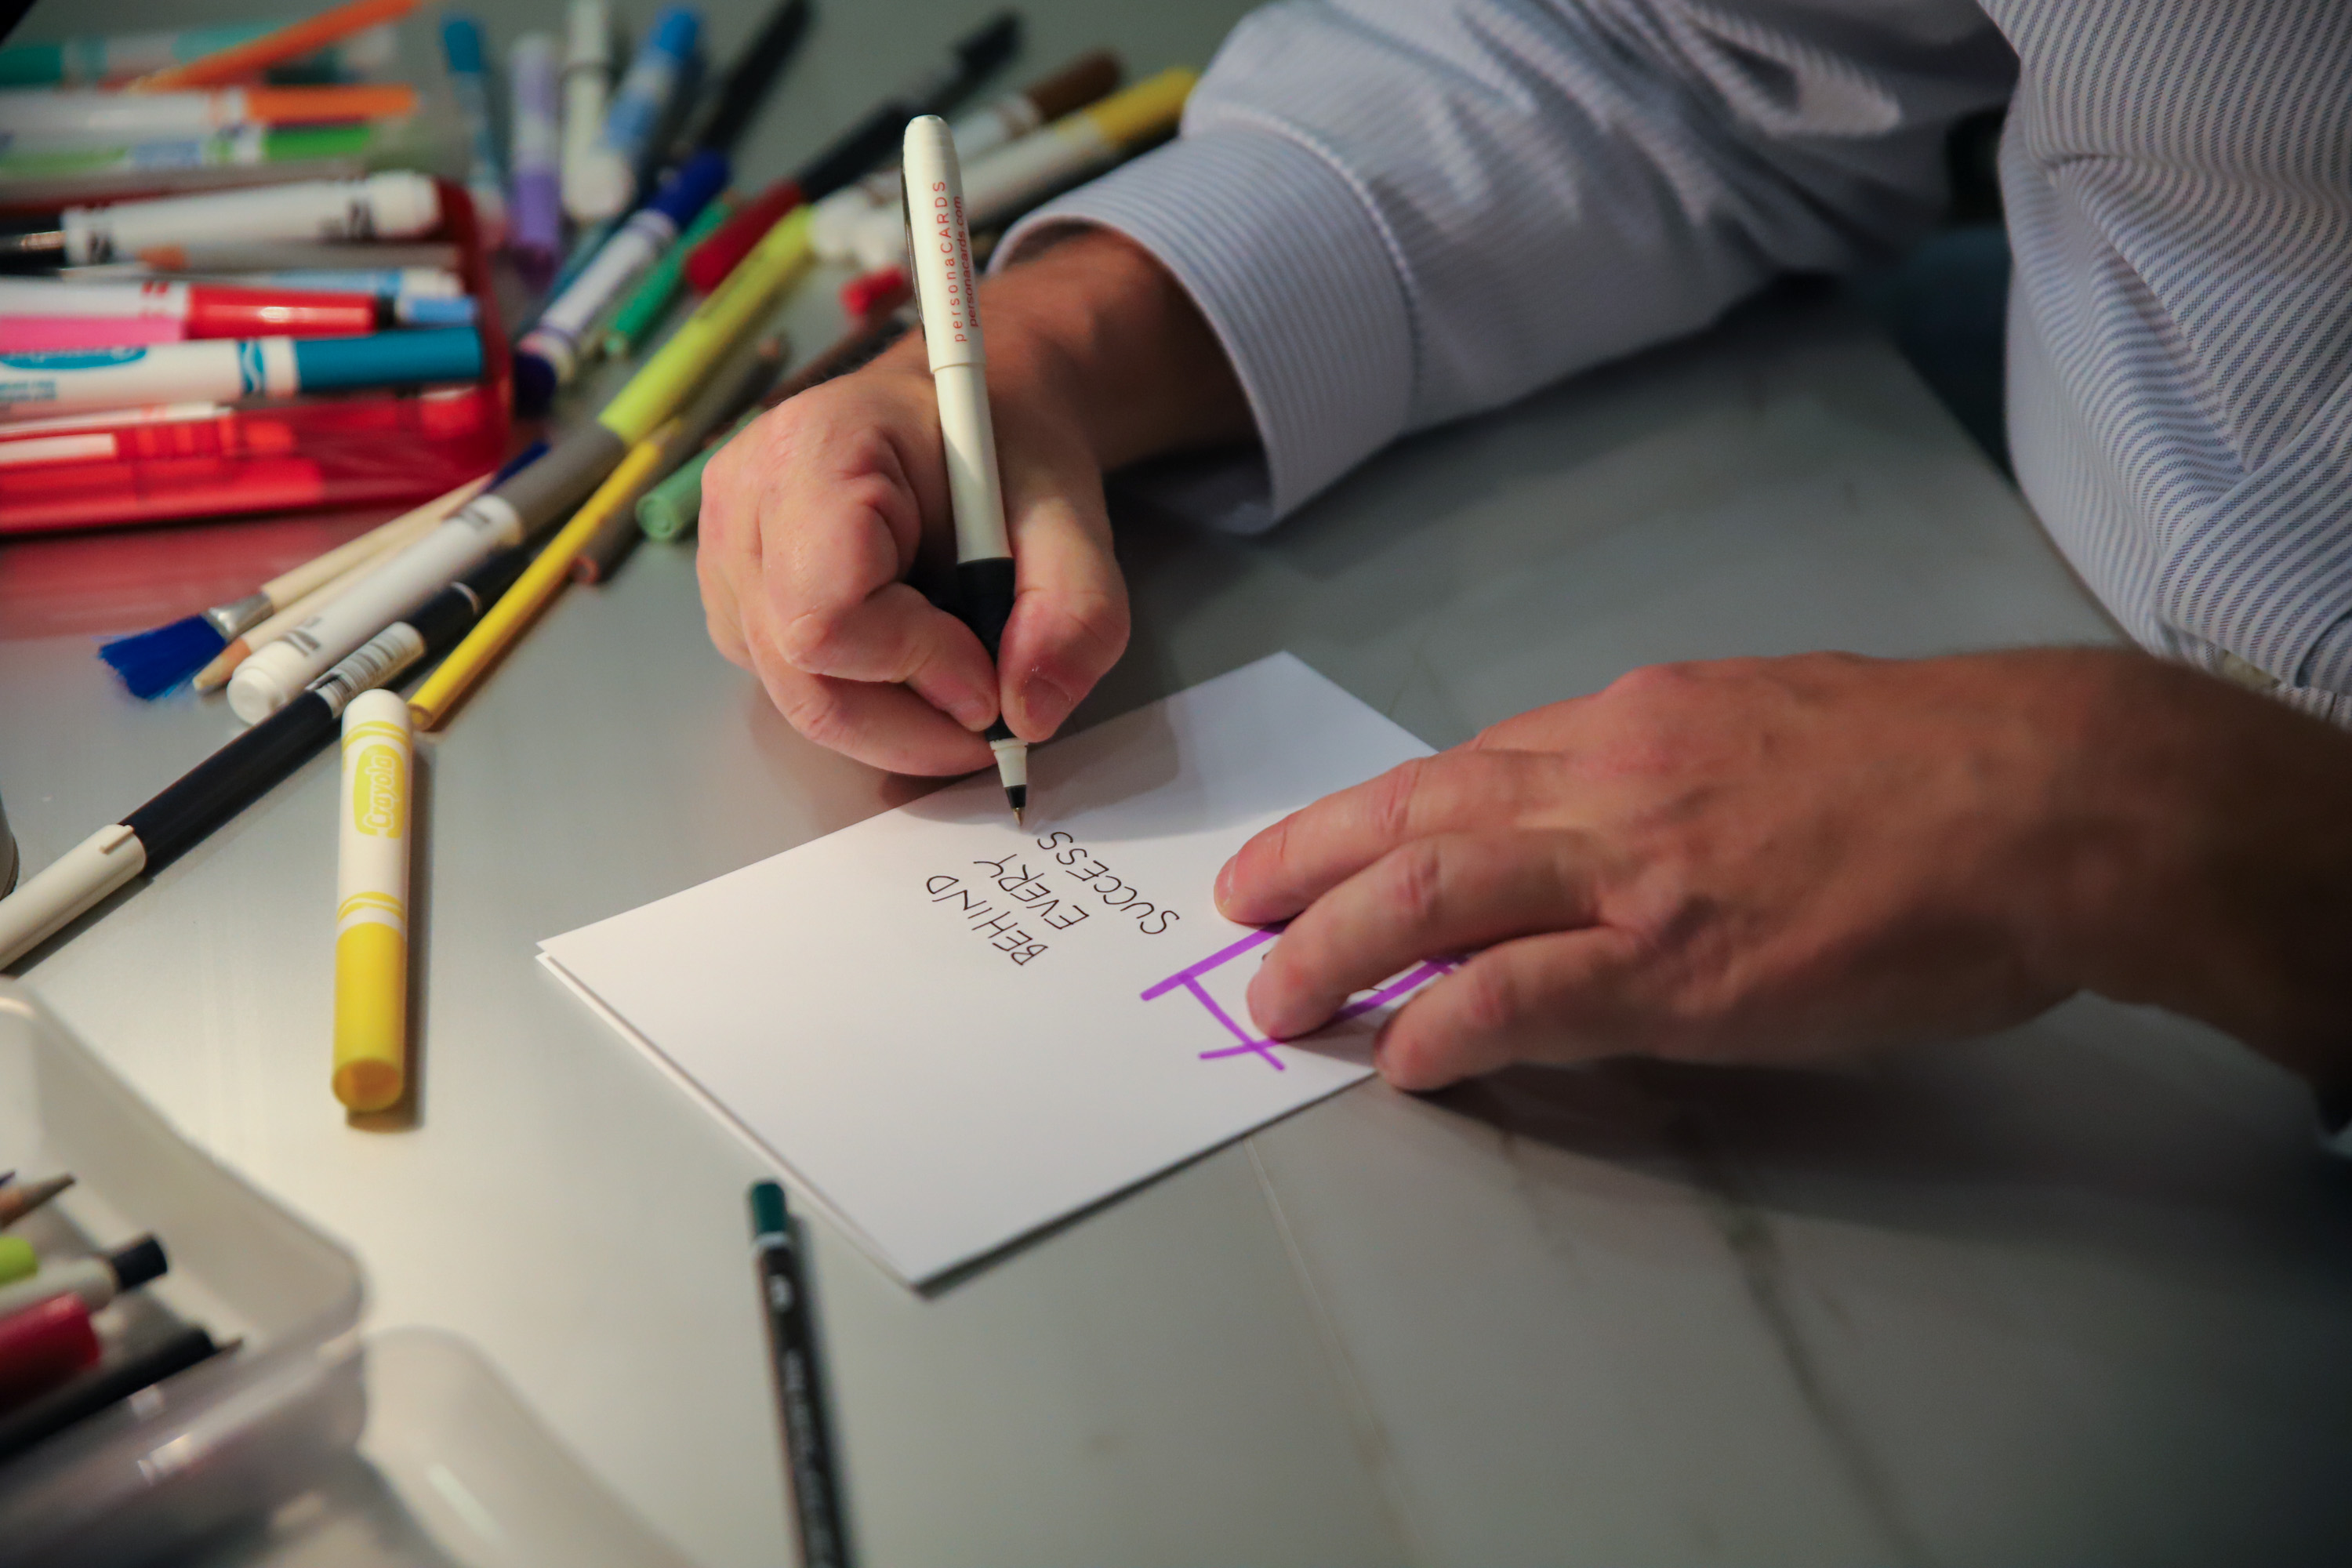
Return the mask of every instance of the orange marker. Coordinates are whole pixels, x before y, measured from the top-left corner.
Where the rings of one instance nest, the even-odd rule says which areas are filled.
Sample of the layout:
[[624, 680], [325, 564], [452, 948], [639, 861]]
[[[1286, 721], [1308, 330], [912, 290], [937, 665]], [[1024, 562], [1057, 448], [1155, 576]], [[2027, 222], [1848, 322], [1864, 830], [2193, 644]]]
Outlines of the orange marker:
[[418, 0], [351, 0], [346, 4], [251, 40], [184, 63], [152, 72], [127, 83], [125, 91], [148, 92], [220, 85], [256, 77], [271, 66], [305, 56], [365, 28], [401, 18], [414, 9]]

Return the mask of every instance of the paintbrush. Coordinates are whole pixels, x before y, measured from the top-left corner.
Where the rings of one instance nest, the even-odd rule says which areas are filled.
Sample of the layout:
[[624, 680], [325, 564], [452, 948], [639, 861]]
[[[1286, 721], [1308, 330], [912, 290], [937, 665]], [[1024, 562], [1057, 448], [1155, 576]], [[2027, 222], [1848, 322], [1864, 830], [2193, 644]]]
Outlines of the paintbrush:
[[132, 695], [150, 700], [178, 687], [218, 658], [233, 642], [309, 594], [400, 542], [443, 520], [530, 455], [495, 474], [473, 480], [273, 578], [250, 595], [161, 626], [114, 639], [100, 646], [100, 657], [116, 671]]

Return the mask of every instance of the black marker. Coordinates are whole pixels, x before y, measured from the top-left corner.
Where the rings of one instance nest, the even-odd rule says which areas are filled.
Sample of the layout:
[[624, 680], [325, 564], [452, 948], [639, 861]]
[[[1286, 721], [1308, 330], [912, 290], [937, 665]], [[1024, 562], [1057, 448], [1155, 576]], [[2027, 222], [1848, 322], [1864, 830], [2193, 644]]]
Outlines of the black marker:
[[178, 1331], [146, 1350], [128, 1353], [12, 1409], [0, 1419], [0, 1464], [67, 1427], [232, 1347], [217, 1345], [204, 1329], [192, 1327]]
[[299, 696], [226, 744], [143, 805], [90, 837], [0, 902], [0, 967], [14, 962], [131, 879], [166, 866], [271, 788], [338, 733], [341, 710], [359, 693], [392, 682], [415, 665], [451, 648], [527, 563], [529, 551], [515, 548], [491, 559], [467, 578], [448, 585], [403, 621], [394, 623], [312, 682]]
[[766, 1314], [803, 1568], [845, 1568], [850, 1561], [820, 1365], [795, 1232], [781, 1185], [763, 1180], [751, 1188], [755, 1263]]

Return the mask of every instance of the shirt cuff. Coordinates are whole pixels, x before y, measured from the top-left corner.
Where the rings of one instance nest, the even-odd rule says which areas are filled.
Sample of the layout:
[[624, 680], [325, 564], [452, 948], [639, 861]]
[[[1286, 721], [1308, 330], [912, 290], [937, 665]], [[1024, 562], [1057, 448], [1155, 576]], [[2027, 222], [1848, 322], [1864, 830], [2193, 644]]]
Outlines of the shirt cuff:
[[[1085, 224], [1117, 230], [1152, 254], [1188, 292], [1217, 337], [1244, 391], [1264, 451], [1263, 503], [1223, 506], [1216, 521], [1243, 532], [1271, 525], [1405, 430], [1413, 380], [1413, 340], [1405, 295], [1385, 239], [1353, 185], [1328, 160], [1286, 136], [1254, 128], [1223, 128], [1182, 138], [1038, 209], [1008, 233], [994, 265], [1014, 258], [1024, 240], [1053, 225]], [[1228, 501], [1251, 480], [1245, 470], [1213, 489]]]
[[2352, 615], [2338, 620], [2321, 635], [2307, 655], [2295, 684], [2321, 689], [2334, 695], [2352, 694]]

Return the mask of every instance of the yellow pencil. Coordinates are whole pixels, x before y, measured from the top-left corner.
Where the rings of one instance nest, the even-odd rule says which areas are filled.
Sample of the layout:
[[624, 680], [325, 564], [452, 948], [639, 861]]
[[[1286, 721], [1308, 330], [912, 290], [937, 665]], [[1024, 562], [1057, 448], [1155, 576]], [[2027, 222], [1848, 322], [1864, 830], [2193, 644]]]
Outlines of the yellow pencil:
[[484, 672], [520, 635], [570, 579], [572, 559], [611, 514], [632, 506], [674, 456], [683, 422], [675, 416], [632, 447], [601, 484], [410, 700], [410, 714], [418, 730], [436, 729]]

